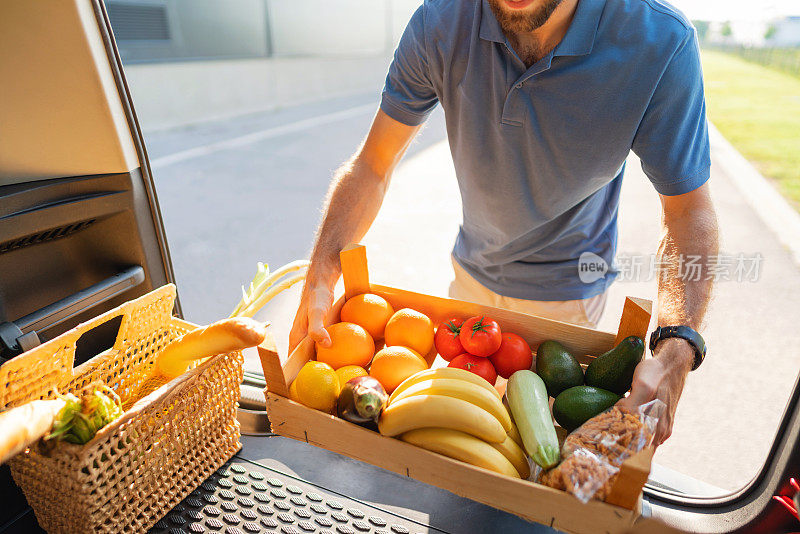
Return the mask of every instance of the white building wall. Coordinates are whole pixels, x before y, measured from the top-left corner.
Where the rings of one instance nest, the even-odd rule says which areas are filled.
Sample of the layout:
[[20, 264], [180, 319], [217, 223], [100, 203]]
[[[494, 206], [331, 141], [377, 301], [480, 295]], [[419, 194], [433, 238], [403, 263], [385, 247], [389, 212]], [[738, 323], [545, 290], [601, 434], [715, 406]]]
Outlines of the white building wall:
[[410, 17], [422, 0], [268, 0], [268, 13], [272, 35], [273, 57], [248, 59], [183, 61], [131, 64], [124, 66], [140, 123], [145, 131], [176, 127], [204, 121], [257, 112], [350, 94], [375, 92], [376, 104], [394, 48]]

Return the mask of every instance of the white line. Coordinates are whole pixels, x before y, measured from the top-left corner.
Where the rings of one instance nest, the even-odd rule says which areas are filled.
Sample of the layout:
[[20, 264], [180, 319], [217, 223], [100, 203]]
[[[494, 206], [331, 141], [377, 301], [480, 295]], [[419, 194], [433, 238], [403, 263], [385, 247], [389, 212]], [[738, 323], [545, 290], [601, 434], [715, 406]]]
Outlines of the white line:
[[377, 108], [377, 104], [368, 104], [331, 113], [317, 116], [259, 131], [222, 141], [200, 146], [150, 160], [151, 169], [159, 169], [173, 164], [208, 155], [220, 151], [244, 146], [267, 139], [321, 125], [358, 116], [370, 112], [374, 112]]
[[712, 148], [716, 151], [715, 159], [725, 170], [747, 201], [784, 246], [789, 250], [795, 263], [800, 267], [800, 215], [758, 170], [738, 152], [713, 124], [709, 123], [709, 131]]

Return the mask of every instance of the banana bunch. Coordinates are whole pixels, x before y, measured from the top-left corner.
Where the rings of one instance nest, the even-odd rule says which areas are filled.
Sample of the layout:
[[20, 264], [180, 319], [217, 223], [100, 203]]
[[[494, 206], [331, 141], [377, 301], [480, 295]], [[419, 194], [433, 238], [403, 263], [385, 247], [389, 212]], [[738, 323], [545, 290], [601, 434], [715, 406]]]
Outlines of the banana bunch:
[[381, 435], [398, 437], [402, 440], [428, 450], [506, 475], [518, 478], [528, 478], [530, 472], [527, 458], [519, 444], [519, 434], [498, 392], [484, 379], [466, 370], [455, 368], [426, 369], [402, 382], [391, 395], [379, 421], [378, 427]]

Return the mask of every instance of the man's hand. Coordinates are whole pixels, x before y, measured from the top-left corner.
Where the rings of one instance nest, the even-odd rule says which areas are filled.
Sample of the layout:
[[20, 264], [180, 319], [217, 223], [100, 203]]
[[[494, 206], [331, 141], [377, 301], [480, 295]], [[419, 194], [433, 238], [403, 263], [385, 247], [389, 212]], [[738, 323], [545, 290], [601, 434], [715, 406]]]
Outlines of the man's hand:
[[658, 446], [671, 436], [675, 412], [684, 386], [685, 381], [694, 360], [694, 353], [692, 348], [685, 340], [677, 338], [670, 338], [659, 342], [654, 357], [643, 360], [636, 368], [633, 379], [633, 385], [629, 396], [617, 403], [633, 411], [639, 406], [655, 399], [659, 399], [666, 404], [666, 411], [659, 419], [653, 444]]
[[352, 158], [338, 169], [333, 177], [324, 208], [324, 216], [318, 231], [300, 304], [290, 333], [289, 350], [293, 351], [306, 335], [325, 347], [331, 343], [328, 332], [324, 329], [323, 322], [332, 305], [334, 287], [341, 273], [338, 253], [348, 244], [360, 241], [368, 230], [378, 212], [387, 189], [392, 172], [421, 126], [410, 126], [400, 123], [379, 110], [374, 119], [367, 137]]
[[[663, 215], [662, 225], [664, 233], [659, 249], [660, 269], [658, 273], [658, 324], [662, 326], [687, 325], [699, 331], [711, 296], [712, 277], [708, 276], [710, 258], [716, 258], [719, 250], [717, 221], [708, 183], [690, 192], [674, 196], [661, 196]], [[656, 446], [661, 444], [671, 435], [674, 416], [685, 381], [694, 360], [694, 351], [687, 341], [676, 338], [668, 338], [658, 344], [654, 357], [642, 361], [636, 368], [630, 395], [618, 403], [630, 409], [657, 398], [666, 403], [666, 413], [660, 417], [654, 440]], [[697, 259], [701, 270], [696, 276], [687, 276], [680, 267], [690, 258]]]
[[302, 293], [300, 304], [289, 337], [289, 352], [291, 353], [307, 335], [324, 347], [328, 347], [331, 343], [330, 337], [324, 326], [324, 320], [332, 305], [333, 299], [333, 290], [325, 284], [319, 283], [310, 284], [307, 282]]

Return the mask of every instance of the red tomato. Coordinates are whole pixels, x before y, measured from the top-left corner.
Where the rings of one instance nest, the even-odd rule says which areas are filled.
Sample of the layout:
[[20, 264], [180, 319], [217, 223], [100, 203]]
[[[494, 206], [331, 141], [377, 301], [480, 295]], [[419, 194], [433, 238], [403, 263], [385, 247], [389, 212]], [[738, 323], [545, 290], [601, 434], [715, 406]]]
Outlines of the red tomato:
[[498, 350], [501, 344], [501, 332], [498, 324], [494, 321], [484, 316], [478, 316], [467, 319], [462, 325], [459, 337], [464, 348], [467, 352], [476, 356], [485, 357], [489, 356]]
[[439, 324], [435, 334], [434, 343], [437, 353], [448, 362], [465, 351], [459, 338], [459, 333], [463, 320], [456, 318], [451, 318]]
[[490, 384], [494, 386], [497, 376], [496, 371], [491, 362], [486, 358], [480, 357], [468, 353], [464, 353], [454, 358], [447, 367], [461, 368], [469, 371], [487, 380]]
[[511, 333], [503, 333], [500, 348], [488, 358], [491, 362], [500, 376], [507, 379], [515, 372], [519, 370], [526, 370], [530, 369], [533, 361], [531, 349], [527, 342], [521, 336]]

